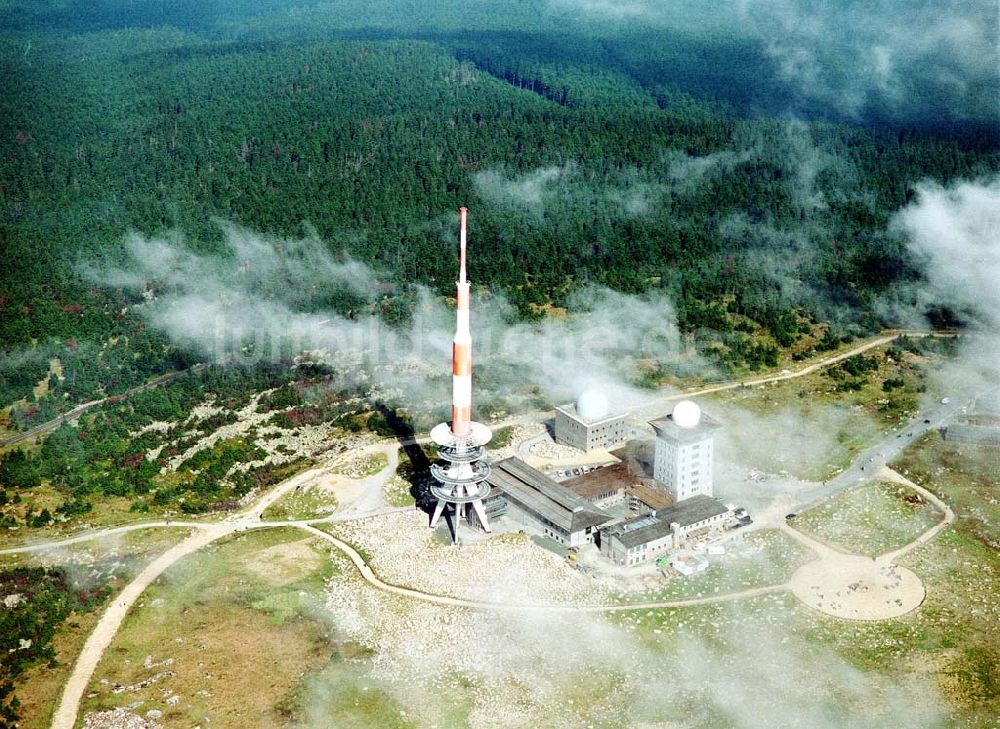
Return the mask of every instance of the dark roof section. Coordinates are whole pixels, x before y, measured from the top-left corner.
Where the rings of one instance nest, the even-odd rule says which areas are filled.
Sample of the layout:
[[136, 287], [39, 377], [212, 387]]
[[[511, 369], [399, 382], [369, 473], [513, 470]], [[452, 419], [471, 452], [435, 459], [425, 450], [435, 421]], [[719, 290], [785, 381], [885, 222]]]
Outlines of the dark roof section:
[[664, 537], [671, 533], [671, 523], [677, 523], [683, 528], [725, 513], [729, 510], [716, 498], [704, 495], [696, 495], [634, 521], [628, 521], [609, 527], [606, 531], [609, 536], [614, 536], [627, 548], [632, 548]]
[[570, 490], [579, 497], [589, 499], [630, 486], [635, 482], [636, 478], [632, 476], [626, 463], [618, 463], [611, 465], [597, 468], [590, 472], [562, 481], [559, 485]]
[[722, 426], [720, 422], [702, 411], [698, 424], [690, 428], [682, 427], [674, 422], [672, 415], [650, 421], [658, 436], [666, 436], [670, 439], [681, 442], [694, 442], [702, 439]]
[[634, 497], [653, 510], [665, 508], [671, 504], [671, 499], [669, 495], [660, 489], [646, 484], [647, 483], [639, 482], [631, 485], [628, 490], [629, 495]]
[[492, 471], [487, 481], [493, 489], [498, 489], [514, 500], [523, 504], [568, 534], [584, 530], [588, 527], [596, 527], [607, 523], [611, 517], [552, 479], [518, 458], [510, 457], [492, 465]]
[[652, 485], [653, 481], [646, 477], [644, 473], [634, 474], [628, 463], [622, 462], [598, 468], [588, 473], [561, 482], [560, 485], [569, 489], [582, 498], [589, 500], [622, 489], [629, 495], [637, 498], [651, 509], [659, 509], [670, 505], [671, 500], [668, 494]]
[[655, 459], [655, 439], [639, 440], [634, 439], [610, 452], [611, 455], [626, 463], [634, 476], [643, 479], [653, 478], [653, 466]]

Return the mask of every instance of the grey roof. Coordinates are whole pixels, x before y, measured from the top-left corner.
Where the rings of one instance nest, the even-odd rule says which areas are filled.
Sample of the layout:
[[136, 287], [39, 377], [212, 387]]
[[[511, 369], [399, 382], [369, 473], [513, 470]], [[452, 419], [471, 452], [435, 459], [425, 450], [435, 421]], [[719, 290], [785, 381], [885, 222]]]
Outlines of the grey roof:
[[492, 465], [492, 471], [487, 481], [493, 489], [501, 490], [511, 499], [525, 506], [569, 534], [607, 523], [611, 517], [517, 457], [509, 457]]
[[607, 535], [616, 537], [626, 548], [632, 548], [664, 537], [671, 533], [671, 524], [676, 523], [685, 528], [729, 511], [719, 499], [705, 495], [696, 495], [664, 508], [659, 509], [640, 519], [621, 523], [608, 528]]
[[650, 421], [658, 436], [664, 436], [672, 440], [680, 442], [691, 442], [701, 440], [722, 426], [720, 422], [706, 413], [702, 411], [698, 424], [690, 428], [680, 426], [674, 422], [672, 415]]

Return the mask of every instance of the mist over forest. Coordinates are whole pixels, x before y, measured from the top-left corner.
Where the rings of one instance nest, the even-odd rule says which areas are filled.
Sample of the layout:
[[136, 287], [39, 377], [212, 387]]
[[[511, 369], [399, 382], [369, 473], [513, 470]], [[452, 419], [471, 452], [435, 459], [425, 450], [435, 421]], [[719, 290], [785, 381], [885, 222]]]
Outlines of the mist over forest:
[[[71, 662], [104, 605], [166, 545], [145, 528], [215, 536], [135, 594], [78, 711], [86, 727], [112, 726], [122, 711], [143, 726], [228, 722], [307, 726], [541, 726], [560, 715], [564, 726], [987, 726], [999, 705], [997, 448], [944, 438], [943, 427], [999, 427], [1000, 414], [975, 409], [1000, 376], [1000, 10], [991, 0], [0, 0], [0, 552], [0, 675], [0, 728], [41, 725]], [[435, 502], [423, 434], [451, 414], [453, 345], [459, 206], [468, 206], [475, 418], [495, 428], [487, 459], [534, 456], [556, 480], [591, 471], [548, 438], [553, 408], [592, 390], [629, 415], [626, 463], [638, 463], [645, 424], [681, 397], [697, 398], [720, 421], [714, 493], [727, 513], [755, 512], [726, 526], [735, 548], [689, 583], [650, 560], [636, 581], [614, 566], [609, 583], [518, 527], [448, 552], [420, 511]], [[887, 621], [814, 609], [789, 587], [811, 548], [791, 536], [834, 487], [869, 509], [831, 520], [836, 529], [859, 526], [886, 503], [892, 510], [858, 529], [857, 541], [913, 528], [912, 603], [872, 593]], [[124, 524], [138, 531], [87, 568], [74, 562], [89, 536], [58, 543], [49, 566], [8, 554], [30, 543], [44, 553], [57, 537]], [[923, 528], [939, 517], [921, 492], [954, 506], [939, 535]], [[648, 514], [630, 491], [623, 521]], [[847, 603], [869, 589], [860, 578], [842, 590]], [[833, 609], [842, 592], [810, 586]]]
[[[403, 336], [429, 300], [451, 295], [456, 207], [472, 208], [472, 280], [496, 302], [495, 328], [542, 322], [553, 312], [587, 318], [591, 292], [610, 291], [643, 302], [662, 301], [662, 341], [696, 335], [704, 372], [720, 375], [767, 365], [815, 325], [829, 325], [829, 338], [848, 338], [889, 326], [954, 325], [976, 320], [975, 303], [931, 294], [933, 256], [914, 254], [913, 228], [892, 221], [926, 187], [991, 186], [998, 172], [996, 9], [989, 0], [941, 3], [660, 2], [653, 0], [525, 0], [509, 2], [289, 2], [105, 0], [85, 3], [9, 1], [0, 5], [2, 232], [7, 264], [0, 282], [0, 388], [4, 403], [25, 396], [57, 355], [75, 376], [52, 385], [71, 402], [123, 390], [149, 376], [207, 358], [224, 361], [252, 339], [279, 338], [270, 316], [208, 322], [209, 313], [242, 308], [217, 292], [221, 275], [251, 312], [278, 298], [288, 313], [327, 322], [371, 317]], [[336, 329], [295, 329], [300, 347], [354, 346]], [[143, 240], [169, 241], [172, 258], [135, 257]], [[251, 251], [232, 247], [234, 229], [262, 243]], [[210, 261], [178, 277], [168, 263]], [[337, 270], [329, 282], [309, 265], [320, 259]], [[207, 342], [209, 328], [222, 326], [230, 343]], [[285, 253], [289, 240], [311, 243]], [[168, 308], [187, 299], [186, 315]], [[670, 345], [661, 359], [689, 348]]]

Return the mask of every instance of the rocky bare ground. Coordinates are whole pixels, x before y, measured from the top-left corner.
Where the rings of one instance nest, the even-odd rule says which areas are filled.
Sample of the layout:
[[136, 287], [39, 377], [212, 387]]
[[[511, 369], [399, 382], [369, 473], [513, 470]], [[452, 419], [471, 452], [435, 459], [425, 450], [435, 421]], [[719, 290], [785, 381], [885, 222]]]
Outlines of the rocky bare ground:
[[132, 709], [123, 707], [108, 711], [88, 713], [84, 718], [83, 729], [161, 729], [162, 725], [155, 721], [155, 717], [142, 717]]
[[335, 534], [370, 556], [372, 568], [386, 581], [429, 592], [470, 599], [526, 605], [577, 604], [605, 604], [609, 592], [604, 585], [570, 567], [559, 557], [537, 546], [522, 534], [505, 534], [456, 547], [440, 543], [428, 527], [426, 514], [415, 510], [384, 515], [372, 519], [336, 524]]

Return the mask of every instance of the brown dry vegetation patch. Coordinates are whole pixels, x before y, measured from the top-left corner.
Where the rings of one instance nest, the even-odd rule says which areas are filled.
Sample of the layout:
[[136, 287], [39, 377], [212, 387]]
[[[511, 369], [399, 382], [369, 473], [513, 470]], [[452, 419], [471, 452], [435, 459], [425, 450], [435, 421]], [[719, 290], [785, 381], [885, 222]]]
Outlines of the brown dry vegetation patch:
[[98, 621], [99, 611], [88, 613], [72, 613], [60, 628], [52, 640], [52, 646], [56, 654], [56, 666], [40, 662], [26, 670], [18, 679], [17, 696], [21, 703], [21, 719], [18, 729], [43, 729], [49, 725], [64, 684], [69, 677], [75, 659], [87, 637]]
[[286, 727], [289, 717], [284, 709], [303, 676], [328, 664], [331, 650], [327, 625], [312, 619], [314, 601], [331, 564], [325, 557], [325, 547], [311, 539], [300, 539], [298, 530], [277, 529], [243, 534], [182, 560], [152, 586], [130, 615], [97, 670], [84, 705], [85, 711], [96, 711], [143, 702], [136, 713], [158, 710], [165, 726], [262, 727]]
[[259, 551], [245, 565], [250, 571], [275, 585], [282, 586], [304, 577], [320, 568], [324, 558], [311, 546], [315, 540], [311, 537], [294, 542], [277, 544]]
[[[188, 534], [188, 530], [172, 528], [141, 530], [123, 535], [94, 540], [40, 553], [3, 555], [1, 566], [42, 566], [67, 568], [70, 574], [93, 583], [93, 587], [108, 586], [112, 591], [112, 598], [150, 561]], [[77, 656], [103, 610], [103, 606], [91, 612], [73, 613], [58, 627], [51, 642], [56, 654], [56, 664], [38, 663], [28, 668], [16, 681], [16, 694], [22, 705], [20, 729], [47, 728], [59, 697]], [[109, 562], [117, 565], [110, 577], [105, 573]]]

